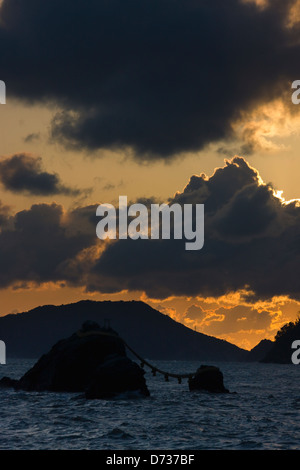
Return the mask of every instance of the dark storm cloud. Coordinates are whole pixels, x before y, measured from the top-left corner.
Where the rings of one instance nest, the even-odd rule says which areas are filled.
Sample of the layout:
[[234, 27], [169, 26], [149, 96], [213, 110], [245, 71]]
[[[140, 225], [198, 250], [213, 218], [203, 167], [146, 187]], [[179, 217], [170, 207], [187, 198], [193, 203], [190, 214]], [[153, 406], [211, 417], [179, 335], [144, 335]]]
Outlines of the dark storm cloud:
[[85, 148], [91, 151], [104, 148], [132, 148], [137, 159], [168, 158], [181, 152], [199, 150], [209, 143], [233, 137], [232, 122], [257, 105], [281, 96], [290, 91], [291, 82], [300, 75], [299, 55], [300, 51], [300, 40], [299, 24], [293, 28], [286, 27], [287, 16], [294, 0], [273, 0], [267, 8], [261, 9], [250, 3], [246, 4], [239, 0], [215, 0], [211, 2], [196, 0], [109, 0], [76, 0], [29, 0], [22, 2], [15, 0], [4, 0], [1, 11], [0, 42], [0, 69], [10, 94], [30, 102], [53, 102], [63, 110], [54, 117], [51, 130], [52, 138], [74, 148]]
[[[33, 281], [39, 283], [50, 281], [63, 282], [67, 285], [84, 287], [88, 290], [109, 293], [124, 291], [143, 291], [151, 298], [165, 298], [171, 296], [219, 296], [231, 292], [245, 290], [248, 302], [283, 295], [299, 300], [300, 256], [299, 252], [300, 234], [300, 205], [298, 201], [284, 202], [275, 195], [271, 185], [262, 182], [257, 171], [249, 166], [243, 158], [235, 157], [222, 168], [217, 169], [212, 176], [193, 176], [182, 192], [176, 194], [168, 203], [192, 204], [203, 203], [205, 207], [205, 246], [199, 251], [185, 251], [185, 240], [119, 240], [103, 242], [96, 237], [96, 226], [99, 219], [96, 215], [97, 205], [84, 206], [64, 212], [61, 206], [44, 204], [33, 205], [30, 209], [11, 215], [8, 208], [0, 207], [3, 223], [0, 233], [0, 287]], [[149, 206], [156, 199], [140, 200]]]
[[298, 281], [300, 274], [299, 244], [300, 240], [300, 207], [296, 201], [285, 204], [275, 196], [271, 186], [262, 182], [256, 170], [252, 169], [242, 157], [236, 157], [223, 168], [219, 168], [209, 179], [205, 175], [193, 176], [183, 192], [178, 194], [168, 202], [193, 203], [205, 203], [205, 242], [202, 250], [191, 252], [185, 251], [183, 240], [120, 240], [108, 246], [92, 270], [89, 279], [90, 289], [113, 292], [124, 289], [145, 291], [149, 297], [164, 298], [174, 295], [193, 295], [216, 296], [243, 289], [247, 291], [249, 300], [270, 298], [276, 295], [289, 295], [293, 298], [300, 298]]
[[0, 202], [0, 230], [6, 227], [9, 221], [9, 220], [11, 213], [11, 208], [8, 206], [3, 204], [1, 200]]
[[30, 154], [22, 153], [13, 155], [7, 158], [2, 158], [0, 161], [0, 181], [4, 187], [6, 189], [16, 193], [24, 192], [33, 195], [49, 196], [50, 195], [61, 194], [71, 196], [77, 196], [81, 193], [79, 190], [67, 187], [62, 184], [58, 175], [56, 174], [52, 174], [42, 170], [42, 161], [40, 157], [34, 157]]
[[29, 134], [23, 139], [25, 143], [31, 143], [35, 141], [40, 139], [40, 133], [31, 133]]
[[[0, 232], [0, 286], [4, 287], [18, 283], [25, 286], [27, 282], [41, 283], [51, 281], [56, 282], [65, 280], [68, 275], [65, 271], [68, 267], [84, 249], [89, 248], [95, 240], [94, 232], [89, 225], [96, 208], [87, 207], [83, 209], [77, 209], [65, 214], [61, 205], [54, 204], [34, 204], [30, 209], [19, 212], [10, 219], [10, 227]], [[72, 278], [70, 273], [68, 281]], [[87, 234], [87, 227], [90, 228]]]

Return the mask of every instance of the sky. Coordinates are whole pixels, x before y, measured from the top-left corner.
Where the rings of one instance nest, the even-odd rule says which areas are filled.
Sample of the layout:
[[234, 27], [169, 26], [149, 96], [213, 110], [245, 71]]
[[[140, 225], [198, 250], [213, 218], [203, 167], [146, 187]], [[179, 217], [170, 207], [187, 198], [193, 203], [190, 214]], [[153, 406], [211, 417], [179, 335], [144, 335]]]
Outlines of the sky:
[[[63, 304], [83, 299], [106, 300], [143, 300], [163, 313], [197, 331], [226, 340], [250, 350], [263, 339], [273, 339], [281, 325], [297, 319], [300, 308], [300, 202], [299, 178], [300, 166], [300, 107], [292, 102], [292, 83], [300, 78], [300, 2], [293, 0], [213, 0], [127, 0], [64, 0], [2, 0], [0, 12], [0, 79], [6, 83], [6, 104], [0, 104], [0, 275], [1, 315], [25, 311], [43, 304]], [[205, 204], [205, 243], [200, 251], [186, 252], [183, 240], [99, 240], [96, 235], [96, 208], [103, 203], [117, 204], [120, 195], [126, 195], [130, 204], [141, 201], [148, 207], [153, 203]]]

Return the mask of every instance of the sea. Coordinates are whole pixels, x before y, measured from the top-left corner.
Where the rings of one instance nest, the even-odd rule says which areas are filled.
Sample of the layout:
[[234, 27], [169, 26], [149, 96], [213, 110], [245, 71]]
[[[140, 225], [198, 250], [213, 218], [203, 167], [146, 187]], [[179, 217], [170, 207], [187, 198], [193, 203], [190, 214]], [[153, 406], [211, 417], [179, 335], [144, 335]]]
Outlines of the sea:
[[[110, 400], [87, 400], [80, 394], [44, 392], [27, 392], [10, 389], [0, 389], [0, 450], [166, 450], [299, 450], [300, 446], [300, 366], [290, 364], [234, 363], [203, 363], [218, 366], [223, 374], [225, 387], [231, 392], [227, 394], [214, 394], [206, 392], [190, 392], [186, 378], [180, 383], [171, 377], [167, 382], [162, 375], [152, 376], [151, 370], [145, 368], [145, 377], [151, 396], [142, 398], [135, 394], [124, 394]], [[25, 359], [7, 359], [7, 365], [0, 365], [0, 377], [20, 378], [36, 361]], [[152, 361], [158, 368], [171, 373], [193, 373], [202, 364], [198, 362], [170, 361]]]

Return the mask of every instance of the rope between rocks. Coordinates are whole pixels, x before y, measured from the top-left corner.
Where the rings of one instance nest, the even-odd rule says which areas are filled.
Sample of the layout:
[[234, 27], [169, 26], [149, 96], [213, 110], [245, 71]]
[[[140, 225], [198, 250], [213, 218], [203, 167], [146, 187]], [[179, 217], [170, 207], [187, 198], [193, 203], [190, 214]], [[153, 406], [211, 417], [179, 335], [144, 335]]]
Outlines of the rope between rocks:
[[149, 362], [143, 358], [130, 347], [123, 339], [119, 337], [119, 335], [108, 332], [100, 331], [89, 331], [87, 332], [77, 332], [77, 336], [88, 336], [92, 334], [95, 334], [115, 337], [121, 340], [126, 348], [136, 357], [141, 361], [141, 367], [148, 366], [151, 370], [154, 377], [158, 373], [164, 376], [165, 380], [168, 381], [169, 377], [176, 378], [180, 384], [182, 380], [186, 378], [190, 381], [197, 373], [177, 374], [164, 371], [153, 365]]
[[148, 366], [152, 371], [152, 373], [155, 377], [156, 373], [163, 374], [167, 382], [169, 377], [177, 378], [179, 383], [181, 383], [181, 379], [186, 378], [190, 379], [189, 380], [195, 376], [195, 373], [181, 374], [177, 374], [164, 371], [151, 364], [134, 351], [124, 340], [122, 340], [124, 344], [128, 349], [132, 353], [141, 361], [141, 367]]

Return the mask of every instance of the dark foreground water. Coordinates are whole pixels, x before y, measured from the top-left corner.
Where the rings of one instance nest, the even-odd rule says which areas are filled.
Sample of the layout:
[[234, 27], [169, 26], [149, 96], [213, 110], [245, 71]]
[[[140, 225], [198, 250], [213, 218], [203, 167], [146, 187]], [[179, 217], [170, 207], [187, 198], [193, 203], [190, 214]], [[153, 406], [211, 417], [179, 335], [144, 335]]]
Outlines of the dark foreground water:
[[[253, 449], [263, 450], [284, 449], [300, 449], [300, 366], [261, 364], [222, 363], [216, 364], [223, 372], [225, 386], [233, 393], [222, 395], [194, 392], [189, 392], [186, 380], [180, 385], [173, 379], [166, 383], [162, 376], [153, 377], [149, 370], [146, 374], [147, 383], [151, 394], [150, 398], [138, 398], [131, 396], [123, 396], [113, 400], [87, 400], [78, 394], [36, 393], [0, 389], [0, 449], [44, 449], [65, 449], [164, 450], [232, 449], [236, 450]], [[13, 378], [19, 378], [36, 361], [20, 360], [9, 360], [6, 366], [0, 366], [0, 377], [7, 375]], [[171, 372], [194, 372], [200, 364], [191, 362], [168, 362], [156, 361], [155, 364], [162, 369]]]

